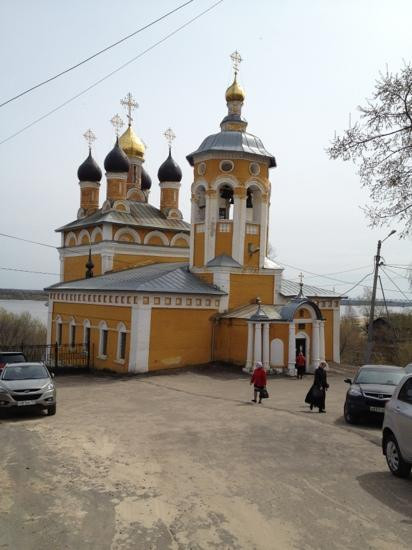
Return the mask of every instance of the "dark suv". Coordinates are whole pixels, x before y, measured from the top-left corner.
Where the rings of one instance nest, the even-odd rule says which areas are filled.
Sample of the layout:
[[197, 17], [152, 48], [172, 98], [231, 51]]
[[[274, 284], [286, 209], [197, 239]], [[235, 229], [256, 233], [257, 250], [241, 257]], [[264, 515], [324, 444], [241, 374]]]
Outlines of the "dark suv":
[[404, 368], [396, 366], [372, 365], [365, 365], [359, 369], [354, 379], [345, 379], [345, 381], [351, 385], [347, 393], [344, 408], [344, 417], [347, 423], [353, 424], [357, 423], [362, 416], [379, 415], [383, 417], [386, 403], [390, 400], [397, 385], [405, 374]]
[[0, 373], [6, 363], [16, 363], [27, 362], [27, 360], [25, 356], [22, 352], [10, 351], [0, 351]]

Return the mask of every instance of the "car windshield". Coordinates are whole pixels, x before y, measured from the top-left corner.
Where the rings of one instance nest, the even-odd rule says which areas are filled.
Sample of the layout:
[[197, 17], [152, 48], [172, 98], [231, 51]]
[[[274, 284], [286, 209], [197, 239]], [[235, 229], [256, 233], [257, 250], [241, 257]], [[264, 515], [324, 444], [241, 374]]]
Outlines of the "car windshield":
[[3, 380], [17, 380], [40, 379], [49, 378], [48, 372], [43, 365], [28, 365], [26, 366], [9, 366], [5, 367], [2, 377]]
[[13, 363], [18, 363], [25, 362], [26, 360], [22, 354], [9, 354], [11, 355], [6, 354], [2, 355], [0, 353], [0, 364]]
[[353, 383], [360, 384], [369, 384], [388, 385], [392, 385], [396, 386], [404, 376], [404, 372], [394, 372], [382, 370], [370, 370], [365, 369], [360, 371]]

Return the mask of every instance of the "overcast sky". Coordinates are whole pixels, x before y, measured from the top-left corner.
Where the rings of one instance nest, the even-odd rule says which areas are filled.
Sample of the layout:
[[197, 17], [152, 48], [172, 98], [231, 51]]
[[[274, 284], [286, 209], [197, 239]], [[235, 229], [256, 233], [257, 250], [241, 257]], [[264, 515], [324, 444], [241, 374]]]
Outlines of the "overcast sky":
[[[237, 48], [243, 57], [239, 78], [247, 94], [243, 112], [249, 123], [248, 130], [261, 138], [266, 148], [274, 154], [279, 166], [271, 171], [272, 190], [270, 218], [270, 242], [276, 253], [276, 261], [320, 274], [329, 274], [339, 282], [306, 274], [305, 282], [345, 292], [372, 269], [377, 240], [386, 236], [392, 227], [372, 231], [360, 207], [368, 201], [367, 191], [361, 189], [355, 165], [329, 160], [325, 151], [335, 131], [340, 134], [348, 125], [349, 112], [356, 121], [356, 107], [372, 94], [376, 77], [387, 66], [396, 72], [412, 51], [412, 3], [408, 0], [226, 0], [200, 19], [90, 91], [16, 137], [0, 145], [1, 189], [0, 232], [57, 246], [60, 240], [54, 229], [75, 219], [79, 203], [77, 168], [87, 155], [87, 146], [82, 135], [90, 126], [98, 137], [93, 154], [101, 166], [115, 139], [109, 120], [117, 111], [126, 119], [119, 102], [130, 90], [141, 106], [135, 114], [135, 130], [148, 146], [145, 165], [153, 180], [150, 203], [159, 206], [158, 168], [168, 154], [163, 132], [170, 125], [177, 135], [173, 155], [184, 171], [180, 200], [185, 219], [190, 221], [190, 187], [193, 175], [185, 158], [208, 135], [219, 130], [219, 124], [226, 112], [224, 93], [233, 76], [229, 55]], [[2, 101], [59, 72], [126, 35], [183, 2], [178, 0], [144, 2], [133, 0], [87, 0], [67, 2], [18, 0], [0, 2], [1, 85], [0, 97]], [[181, 11], [67, 75], [0, 109], [0, 142], [105, 76], [215, 2], [196, 0]], [[1, 237], [1, 267], [59, 273], [58, 251]], [[0, 270], [0, 287], [41, 288], [56, 281], [57, 276]], [[383, 256], [388, 264], [408, 264], [412, 262], [411, 240], [399, 240], [395, 235], [383, 244]], [[399, 270], [389, 274], [403, 291], [409, 291], [405, 273]], [[388, 296], [402, 297], [388, 278], [382, 277]], [[287, 267], [284, 275], [297, 281], [298, 271]], [[100, 196], [104, 200], [106, 189], [103, 183]]]

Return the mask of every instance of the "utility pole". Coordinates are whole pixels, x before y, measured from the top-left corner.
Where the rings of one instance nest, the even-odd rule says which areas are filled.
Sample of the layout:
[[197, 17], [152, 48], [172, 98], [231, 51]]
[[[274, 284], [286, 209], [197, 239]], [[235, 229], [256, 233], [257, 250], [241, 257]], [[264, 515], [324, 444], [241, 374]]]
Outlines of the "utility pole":
[[379, 273], [379, 269], [381, 260], [381, 256], [380, 255], [382, 243], [388, 238], [396, 232], [396, 230], [392, 230], [389, 234], [383, 241], [379, 240], [377, 247], [377, 252], [375, 257], [374, 274], [372, 294], [371, 300], [371, 304], [368, 327], [368, 334], [367, 343], [365, 351], [364, 360], [365, 364], [369, 363], [372, 351], [373, 345], [373, 325], [375, 308], [376, 296], [377, 285]]

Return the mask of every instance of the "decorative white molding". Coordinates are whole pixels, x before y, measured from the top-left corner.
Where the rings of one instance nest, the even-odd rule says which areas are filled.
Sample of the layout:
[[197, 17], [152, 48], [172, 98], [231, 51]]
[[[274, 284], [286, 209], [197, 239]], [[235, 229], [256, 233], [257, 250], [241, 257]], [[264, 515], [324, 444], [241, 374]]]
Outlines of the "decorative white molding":
[[184, 233], [177, 233], [177, 234], [173, 236], [170, 242], [170, 247], [176, 246], [175, 245], [176, 241], [180, 239], [184, 240], [187, 244], [189, 247], [190, 243], [190, 240], [188, 235]]
[[105, 175], [106, 179], [109, 180], [114, 179], [123, 180], [127, 180], [128, 174], [128, 172], [120, 173], [106, 172]]
[[[177, 257], [185, 259], [189, 259], [189, 249], [184, 247], [174, 247], [158, 245], [152, 245], [124, 242], [126, 241], [101, 241], [93, 245], [93, 254], [124, 254], [136, 256], [146, 255], [149, 256]], [[79, 245], [81, 246], [59, 249], [62, 258], [71, 257], [87, 256], [89, 251], [89, 245]]]
[[[135, 340], [135, 359], [134, 370], [131, 372], [147, 372], [149, 368], [148, 362], [149, 360], [151, 323], [151, 306], [145, 306], [141, 305], [132, 312], [132, 320], [133, 330], [131, 335], [131, 339]], [[129, 371], [130, 369], [130, 363], [129, 365]]]
[[288, 360], [288, 370], [287, 374], [290, 376], [295, 376], [296, 372], [295, 364], [296, 362], [296, 344], [295, 325], [292, 321], [289, 325]]
[[103, 232], [101, 228], [97, 226], [92, 230], [91, 237], [91, 242], [94, 243], [96, 242], [96, 239], [98, 235], [101, 235], [103, 241]]
[[165, 181], [159, 183], [159, 187], [162, 189], [174, 189], [179, 190], [181, 186], [181, 183], [179, 182], [171, 182]]
[[230, 271], [217, 271], [213, 273], [213, 284], [217, 286], [221, 290], [227, 293], [227, 295], [220, 298], [220, 303], [219, 312], [222, 313], [228, 310], [229, 305], [230, 283]]
[[[74, 239], [75, 247], [78, 243], [77, 242], [77, 238], [74, 232], [70, 231], [66, 236], [64, 242], [64, 246], [68, 247], [74, 245], [69, 245], [69, 242], [73, 239]], [[64, 237], [64, 233], [62, 233], [63, 239]]]
[[46, 341], [47, 345], [51, 345], [52, 343], [51, 338], [52, 332], [53, 312], [53, 300], [49, 295], [48, 305], [48, 309], [47, 328], [47, 332]]
[[[138, 233], [135, 229], [128, 227], [122, 227], [115, 232], [113, 240], [116, 241], [120, 241], [121, 236], [126, 235], [130, 235], [133, 239], [133, 241], [130, 241], [138, 244], [141, 244], [141, 239]], [[130, 242], [128, 241], [121, 241], [122, 242]]]
[[[130, 207], [128, 203], [124, 200], [116, 200], [113, 205], [113, 209], [118, 211], [123, 212], [130, 214]], [[119, 207], [123, 207], [124, 208], [119, 208]]]
[[79, 185], [81, 189], [88, 188], [100, 189], [100, 183], [98, 182], [83, 181], [79, 181]]
[[[85, 229], [82, 229], [78, 235], [77, 244], [78, 245], [88, 246], [90, 243], [91, 245], [91, 240], [89, 231]], [[83, 242], [82, 244], [83, 237], [87, 237], [88, 241], [87, 245], [85, 245]]]
[[[149, 243], [149, 241], [152, 237], [156, 237], [160, 238], [160, 239], [165, 246], [170, 246], [169, 240], [168, 239], [165, 234], [157, 230], [148, 233], [144, 238], [144, 243], [145, 245]], [[156, 245], [151, 245], [154, 246]]]

